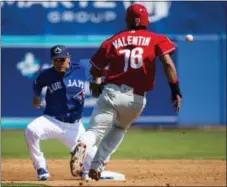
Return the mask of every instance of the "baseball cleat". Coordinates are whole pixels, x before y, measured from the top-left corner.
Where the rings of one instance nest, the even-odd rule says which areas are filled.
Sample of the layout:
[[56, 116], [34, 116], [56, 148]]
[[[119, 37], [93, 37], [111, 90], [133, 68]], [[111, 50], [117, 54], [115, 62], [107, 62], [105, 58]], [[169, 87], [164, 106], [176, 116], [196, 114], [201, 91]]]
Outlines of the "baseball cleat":
[[82, 171], [83, 169], [83, 165], [86, 154], [86, 145], [84, 143], [80, 143], [78, 144], [77, 144], [74, 150], [71, 154], [70, 166], [71, 172], [71, 173], [74, 177], [81, 176]]
[[88, 176], [88, 172], [83, 172], [81, 175], [81, 179], [85, 181], [90, 181], [92, 179]]
[[43, 180], [41, 181], [47, 180], [49, 176], [49, 172], [45, 169], [44, 168], [40, 168], [37, 170], [37, 174], [38, 180]]
[[89, 176], [90, 178], [95, 180], [98, 181], [100, 179], [101, 175], [102, 174], [95, 169], [90, 169], [89, 172]]

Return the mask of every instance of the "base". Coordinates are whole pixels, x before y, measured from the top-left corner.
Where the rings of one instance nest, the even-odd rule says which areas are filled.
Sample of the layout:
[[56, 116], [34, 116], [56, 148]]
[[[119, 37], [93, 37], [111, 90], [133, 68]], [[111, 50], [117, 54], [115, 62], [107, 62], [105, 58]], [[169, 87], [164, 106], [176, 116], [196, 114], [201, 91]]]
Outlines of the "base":
[[112, 181], [110, 180], [118, 181], [122, 181], [126, 180], [125, 177], [125, 175], [123, 174], [111, 171], [103, 171], [101, 174], [100, 180], [108, 180]]

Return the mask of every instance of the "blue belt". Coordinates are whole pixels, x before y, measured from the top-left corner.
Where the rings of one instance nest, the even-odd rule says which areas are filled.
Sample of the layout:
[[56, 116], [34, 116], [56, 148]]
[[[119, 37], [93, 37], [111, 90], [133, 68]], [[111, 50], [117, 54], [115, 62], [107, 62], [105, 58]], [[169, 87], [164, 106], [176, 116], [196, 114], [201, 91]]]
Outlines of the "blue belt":
[[80, 121], [78, 119], [74, 119], [67, 117], [55, 117], [56, 119], [62, 122], [71, 123], [75, 123], [76, 121]]

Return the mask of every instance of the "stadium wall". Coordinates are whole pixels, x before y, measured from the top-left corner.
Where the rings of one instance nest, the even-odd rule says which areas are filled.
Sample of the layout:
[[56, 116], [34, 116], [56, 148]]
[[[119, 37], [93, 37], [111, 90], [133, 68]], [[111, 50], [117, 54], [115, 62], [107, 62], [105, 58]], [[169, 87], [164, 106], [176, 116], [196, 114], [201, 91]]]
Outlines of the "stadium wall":
[[[170, 92], [160, 64], [157, 59], [157, 72], [155, 89], [147, 94], [148, 101], [147, 106], [135, 125], [150, 126], [159, 124], [175, 126], [196, 125], [213, 125], [226, 124], [226, 44], [227, 2], [166, 2], [150, 1], [143, 2], [131, 0], [132, 1], [105, 1], [101, 2], [95, 1], [58, 2], [52, 1], [39, 2], [21, 1], [1, 2], [1, 28], [2, 32], [1, 43], [1, 57], [2, 95], [1, 102], [2, 128], [23, 128], [33, 119], [41, 114], [43, 110], [34, 110], [31, 106], [32, 93], [31, 88], [32, 81], [40, 70], [50, 66], [49, 49], [52, 45], [59, 44], [65, 45], [70, 49], [73, 61], [84, 59], [83, 64], [88, 67], [87, 61], [98, 47], [102, 41], [125, 27], [124, 18], [125, 10], [131, 3], [138, 2], [143, 3], [148, 9], [150, 24], [149, 29], [155, 32], [168, 35], [177, 46], [177, 51], [173, 56], [180, 78], [183, 95], [182, 110], [178, 113], [174, 112], [170, 104]], [[86, 126], [96, 101], [90, 94], [87, 82], [86, 87], [86, 99], [83, 120]], [[194, 40], [191, 44], [186, 42], [183, 37], [187, 34], [194, 34]]]
[[[205, 125], [209, 124], [213, 125], [226, 124], [226, 57], [225, 53], [226, 47], [226, 36], [220, 36], [214, 35], [205, 37], [197, 35], [192, 43], [186, 43], [183, 36], [178, 35], [176, 36], [168, 36], [177, 44], [177, 51], [173, 57], [179, 73], [183, 95], [182, 109], [178, 114], [173, 111], [169, 102], [169, 89], [160, 64], [157, 60], [157, 66], [156, 87], [153, 92], [148, 92], [148, 103], [141, 117], [137, 120], [135, 125], [143, 125], [143, 126], [160, 124], [169, 125]], [[31, 90], [31, 84], [38, 72], [36, 68], [41, 69], [50, 66], [48, 50], [50, 46], [41, 47], [39, 46], [42, 41], [33, 44], [29, 48], [28, 40], [17, 46], [10, 47], [8, 41], [11, 38], [3, 37], [2, 62], [2, 128], [13, 128], [17, 127], [24, 128], [29, 121], [43, 112], [32, 109], [31, 104], [32, 93]], [[91, 56], [105, 37], [98, 39], [91, 47], [89, 42], [84, 39], [83, 47], [77, 46], [72, 47], [72, 43], [69, 45], [73, 60], [79, 61]], [[95, 104], [96, 100], [91, 97], [89, 92], [87, 83], [86, 91], [87, 95], [84, 112], [84, 123], [87, 124], [92, 110]], [[82, 63], [86, 66], [89, 64], [86, 60]], [[58, 41], [60, 39], [54, 38]]]

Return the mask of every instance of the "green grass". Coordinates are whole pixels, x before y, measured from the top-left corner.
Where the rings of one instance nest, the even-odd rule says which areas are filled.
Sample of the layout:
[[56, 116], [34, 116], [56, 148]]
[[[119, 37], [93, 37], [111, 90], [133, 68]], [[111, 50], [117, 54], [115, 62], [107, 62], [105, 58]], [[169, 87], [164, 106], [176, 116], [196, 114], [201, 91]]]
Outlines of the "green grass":
[[[199, 130], [180, 130], [162, 131], [140, 130], [130, 130], [127, 134], [119, 149], [114, 153], [113, 158], [122, 159], [226, 159], [226, 131], [214, 130], [207, 131]], [[1, 141], [2, 144], [1, 149], [3, 158], [29, 158], [28, 150], [25, 141], [23, 131], [7, 130], [3, 130], [1, 136], [2, 134]], [[41, 146], [42, 150], [47, 158], [65, 158], [69, 159], [69, 150], [60, 142], [56, 140], [48, 140], [44, 141], [41, 141]]]
[[120, 158], [125, 157], [139, 159], [141, 158], [146, 159], [226, 159], [226, 131], [190, 131], [183, 132], [178, 130], [179, 131], [152, 131], [140, 131], [132, 132], [126, 137], [126, 141], [121, 145], [119, 150], [115, 157]]

